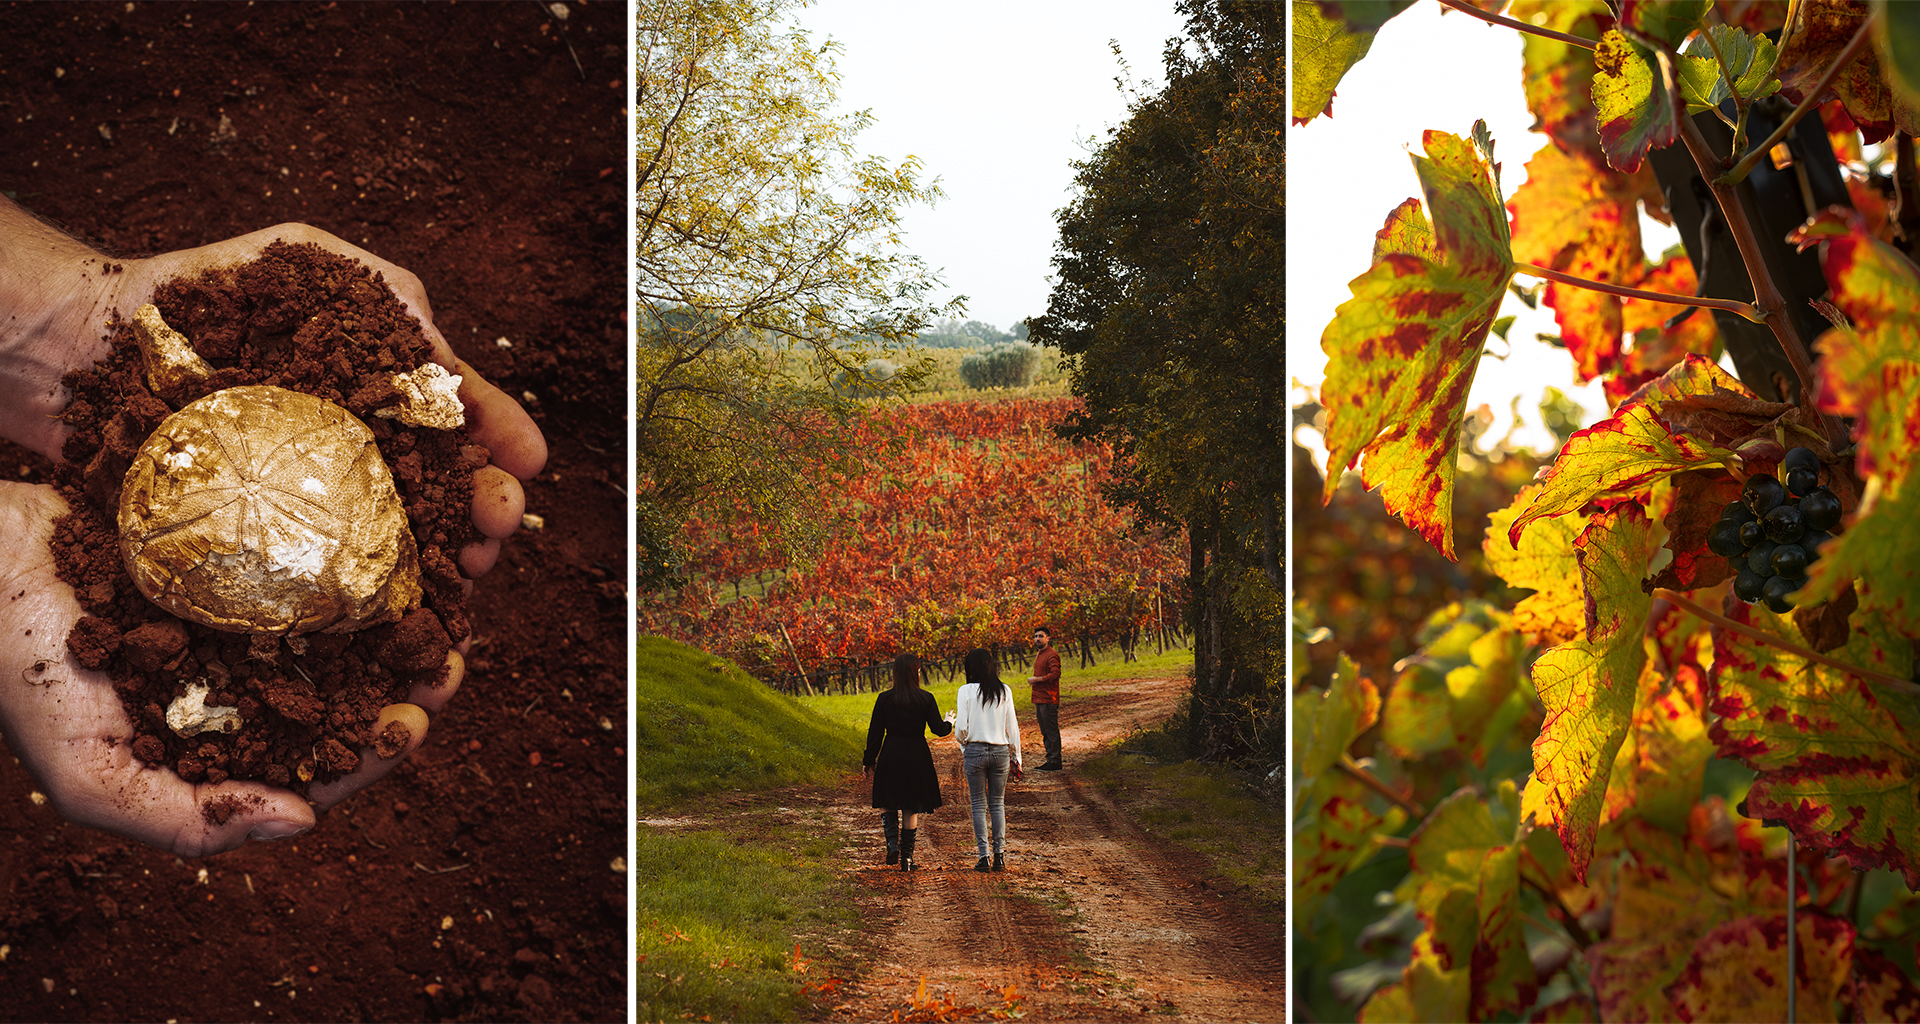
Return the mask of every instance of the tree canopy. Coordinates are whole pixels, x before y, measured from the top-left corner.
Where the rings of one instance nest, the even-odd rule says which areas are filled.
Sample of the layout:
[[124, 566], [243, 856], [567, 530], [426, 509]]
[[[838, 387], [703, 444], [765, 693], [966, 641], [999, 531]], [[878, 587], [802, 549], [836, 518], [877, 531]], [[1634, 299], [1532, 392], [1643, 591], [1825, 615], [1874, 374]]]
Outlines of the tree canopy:
[[1193, 551], [1194, 618], [1198, 633], [1195, 729], [1205, 729], [1207, 715], [1279, 681], [1281, 627], [1279, 505], [1284, 486], [1283, 299], [1284, 9], [1278, 5], [1230, 0], [1182, 0], [1188, 34], [1165, 51], [1166, 87], [1140, 103], [1097, 151], [1078, 165], [1078, 195], [1058, 216], [1060, 232], [1054, 263], [1058, 279], [1046, 315], [1030, 321], [1033, 339], [1075, 357], [1072, 384], [1087, 409], [1068, 429], [1078, 436], [1100, 436], [1114, 443], [1130, 467], [1116, 495], [1155, 520], [1186, 526]]
[[[834, 43], [818, 44], [788, 20], [802, 4], [787, 0], [642, 0], [637, 13], [637, 260], [636, 455], [643, 581], [673, 577], [670, 534], [692, 502], [732, 502], [803, 542], [812, 532], [801, 510], [816, 481], [859, 459], [846, 431], [864, 406], [834, 382], [896, 352], [941, 313], [924, 300], [938, 280], [899, 245], [900, 210], [940, 195], [913, 158], [897, 164], [860, 154], [853, 140], [872, 118], [865, 112], [835, 113]], [[862, 394], [905, 394], [925, 372], [909, 362]]]

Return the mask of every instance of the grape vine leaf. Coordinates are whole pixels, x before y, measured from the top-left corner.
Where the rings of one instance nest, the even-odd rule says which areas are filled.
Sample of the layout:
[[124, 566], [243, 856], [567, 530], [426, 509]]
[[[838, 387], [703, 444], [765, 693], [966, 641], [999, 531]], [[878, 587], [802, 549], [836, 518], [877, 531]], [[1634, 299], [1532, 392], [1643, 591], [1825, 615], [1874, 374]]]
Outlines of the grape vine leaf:
[[[1801, 0], [1792, 6], [1792, 16], [1783, 31], [1776, 68], [1784, 97], [1798, 104], [1821, 80], [1832, 63], [1870, 16], [1868, 5], [1838, 0]], [[1892, 92], [1875, 53], [1865, 51], [1843, 68], [1827, 92], [1817, 98], [1822, 102], [1837, 97], [1860, 132], [1862, 140], [1869, 144], [1884, 140], [1897, 129], [1912, 134], [1920, 131], [1920, 106]]]
[[1411, 837], [1408, 852], [1410, 873], [1396, 894], [1414, 905], [1427, 930], [1426, 936], [1442, 971], [1465, 973], [1468, 984], [1466, 1016], [1440, 1019], [1486, 1020], [1502, 1010], [1524, 1009], [1538, 992], [1517, 904], [1521, 843], [1514, 839], [1518, 798], [1511, 780], [1502, 784], [1496, 795], [1497, 807], [1470, 788], [1460, 789], [1437, 805]]
[[[1771, 41], [1762, 35], [1752, 35], [1729, 25], [1713, 25], [1689, 43], [1675, 69], [1676, 83], [1688, 105], [1688, 115], [1716, 108], [1734, 94], [1728, 87], [1729, 77], [1740, 96], [1750, 100], [1760, 99], [1780, 91], [1780, 82], [1772, 73], [1779, 52]], [[1726, 74], [1722, 73], [1722, 58]]]
[[1726, 400], [1759, 401], [1738, 382], [1706, 359], [1690, 355], [1616, 409], [1614, 416], [1570, 436], [1529, 505], [1513, 520], [1507, 535], [1516, 547], [1526, 526], [1540, 519], [1575, 512], [1597, 497], [1628, 496], [1644, 490], [1659, 479], [1679, 471], [1731, 461], [1735, 451], [1703, 440], [1698, 433], [1676, 433], [1664, 421], [1695, 406], [1708, 413], [1743, 407]]
[[1467, 1012], [1470, 989], [1469, 968], [1448, 969], [1434, 949], [1432, 932], [1423, 932], [1413, 941], [1411, 961], [1403, 971], [1401, 980], [1375, 991], [1357, 1015], [1358, 1024], [1388, 1024], [1392, 1022], [1438, 1021], [1464, 1021], [1469, 1019]]
[[1886, 0], [1868, 0], [1874, 23], [1874, 42], [1881, 59], [1883, 74], [1896, 95], [1909, 103], [1920, 102], [1920, 9], [1905, 3], [1890, 3]]
[[1920, 1020], [1920, 989], [1895, 962], [1869, 947], [1856, 947], [1853, 960], [1852, 980], [1846, 1001], [1853, 1011], [1852, 1019], [1858, 1021], [1901, 1021]]
[[[1633, 344], [1624, 357], [1617, 372], [1605, 379], [1604, 386], [1610, 406], [1616, 406], [1640, 387], [1664, 373], [1690, 353], [1710, 359], [1716, 358], [1719, 335], [1713, 318], [1706, 310], [1638, 299], [1622, 299], [1622, 310], [1624, 331], [1633, 336]], [[1691, 262], [1682, 251], [1667, 254], [1659, 264], [1648, 267], [1638, 287], [1674, 295], [1693, 295], [1698, 284]]]
[[1689, 815], [1701, 795], [1705, 766], [1715, 751], [1705, 721], [1705, 673], [1699, 665], [1697, 650], [1710, 648], [1710, 637], [1693, 619], [1669, 605], [1652, 626], [1667, 672], [1643, 671], [1629, 727], [1613, 765], [1600, 818], [1602, 825], [1633, 813], [1675, 834], [1685, 834]]
[[1586, 637], [1548, 650], [1534, 663], [1534, 684], [1547, 715], [1533, 746], [1533, 772], [1523, 796], [1522, 813], [1540, 827], [1554, 827], [1578, 878], [1584, 879], [1595, 841], [1606, 788], [1614, 762], [1629, 727], [1647, 654], [1642, 635], [1650, 601], [1638, 584], [1647, 562], [1651, 524], [1641, 506], [1628, 502], [1594, 516], [1575, 544], [1586, 600]]
[[[1321, 396], [1327, 415], [1328, 470], [1323, 502], [1332, 501], [1343, 469], [1366, 457], [1361, 476], [1368, 489], [1378, 488], [1387, 507], [1450, 559], [1455, 558], [1452, 531], [1452, 492], [1463, 409], [1486, 338], [1512, 274], [1510, 236], [1487, 143], [1429, 130], [1422, 140], [1427, 155], [1412, 155], [1432, 221], [1421, 218], [1419, 205], [1410, 200], [1394, 211], [1377, 237], [1373, 268], [1349, 284], [1354, 297], [1339, 307], [1321, 342], [1330, 360]], [[1476, 137], [1484, 140], [1484, 122], [1475, 125]]]
[[1402, 760], [1414, 760], [1446, 749], [1464, 750], [1477, 763], [1484, 763], [1487, 742], [1504, 739], [1489, 734], [1521, 684], [1521, 662], [1527, 643], [1511, 626], [1509, 615], [1482, 601], [1450, 604], [1430, 615], [1422, 634], [1424, 646], [1404, 662], [1382, 710], [1382, 739], [1389, 751]]
[[[1758, 772], [1747, 798], [1748, 814], [1786, 822], [1803, 844], [1845, 858], [1858, 869], [1886, 867], [1903, 873], [1910, 888], [1920, 888], [1920, 736], [1920, 714], [1911, 695], [1890, 692], [1882, 686], [1776, 646], [1759, 644], [1728, 631], [1716, 632], [1711, 711], [1717, 716], [1709, 731], [1721, 756], [1740, 759]], [[1908, 679], [1914, 662], [1911, 644], [1878, 617], [1862, 617], [1848, 643], [1831, 654], [1837, 661]], [[1789, 618], [1743, 603], [1731, 609], [1728, 616], [1803, 647], [1805, 643]]]
[[1671, 46], [1677, 46], [1700, 22], [1712, 6], [1711, 0], [1622, 0], [1620, 10], [1620, 28], [1650, 40], [1657, 40]]
[[1381, 814], [1371, 807], [1376, 797], [1365, 785], [1345, 773], [1328, 771], [1301, 782], [1293, 830], [1291, 875], [1295, 927], [1302, 935], [1311, 935], [1315, 913], [1339, 880], [1371, 858], [1378, 849], [1375, 833], [1396, 833], [1406, 822], [1406, 813], [1396, 806]]
[[1629, 173], [1639, 170], [1649, 149], [1664, 148], [1677, 138], [1678, 128], [1673, 102], [1656, 72], [1652, 53], [1616, 28], [1605, 32], [1595, 50], [1592, 95], [1601, 147], [1611, 167]]
[[[1561, 150], [1599, 153], [1592, 95], [1593, 62], [1588, 49], [1538, 34], [1522, 33], [1523, 86], [1528, 107], [1534, 116], [1533, 130], [1549, 135]], [[1581, 38], [1596, 39], [1613, 24], [1612, 13], [1601, 0], [1516, 0], [1507, 11], [1514, 19]]]
[[1589, 946], [1585, 953], [1602, 1020], [1669, 1020], [1680, 1019], [1665, 990], [1681, 975], [1698, 940], [1725, 921], [1756, 914], [1778, 913], [1785, 904], [1783, 865], [1763, 855], [1759, 821], [1731, 816], [1718, 796], [1694, 806], [1685, 836], [1679, 836], [1637, 817], [1620, 822], [1617, 835], [1625, 854], [1613, 878], [1611, 928], [1607, 937]]
[[1319, 115], [1332, 115], [1332, 101], [1338, 85], [1350, 69], [1367, 55], [1378, 27], [1411, 5], [1412, 0], [1375, 0], [1368, 2], [1324, 3], [1314, 0], [1293, 0], [1291, 33], [1293, 54], [1291, 117], [1295, 125], [1305, 125]]
[[1855, 579], [1862, 608], [1888, 616], [1905, 634], [1920, 635], [1920, 532], [1911, 528], [1920, 509], [1920, 487], [1913, 484], [1915, 446], [1920, 440], [1920, 306], [1920, 270], [1900, 252], [1874, 238], [1860, 219], [1824, 214], [1794, 236], [1804, 244], [1820, 238], [1822, 265], [1837, 304], [1853, 325], [1851, 329], [1833, 327], [1815, 343], [1821, 354], [1815, 402], [1821, 412], [1856, 418], [1857, 472], [1869, 480], [1869, 500], [1863, 500], [1854, 520], [1814, 565], [1800, 599], [1803, 606], [1835, 597]]
[[[1512, 215], [1513, 257], [1516, 262], [1532, 264], [1607, 283], [1632, 287], [1643, 274], [1645, 263], [1636, 202], [1646, 194], [1644, 179], [1652, 178], [1649, 168], [1632, 177], [1615, 171], [1584, 151], [1566, 152], [1551, 146], [1542, 148], [1527, 165], [1527, 178], [1507, 205]], [[1563, 341], [1575, 360], [1577, 376], [1582, 383], [1614, 369], [1620, 358], [1623, 327], [1621, 299], [1603, 292], [1549, 282], [1545, 300], [1554, 310]]]
[[[1784, 913], [1745, 916], [1718, 925], [1698, 940], [1680, 976], [1666, 988], [1666, 994], [1682, 1020], [1787, 1020], [1787, 919]], [[1801, 909], [1796, 919], [1799, 1005], [1823, 1019], [1828, 1017], [1852, 970], [1855, 930], [1849, 922], [1827, 915]]]
[[1335, 671], [1327, 691], [1304, 691], [1295, 701], [1295, 726], [1299, 771], [1303, 777], [1317, 776], [1337, 763], [1353, 740], [1379, 718], [1380, 697], [1374, 684], [1362, 675], [1350, 657], [1343, 652], [1337, 658]]
[[1727, 557], [1713, 554], [1706, 546], [1709, 532], [1729, 503], [1739, 497], [1742, 485], [1724, 470], [1685, 470], [1671, 476], [1672, 491], [1663, 523], [1668, 533], [1666, 547], [1673, 552], [1673, 559], [1643, 586], [1645, 590], [1660, 587], [1681, 591], [1714, 586], [1734, 576]]
[[1536, 591], [1515, 605], [1511, 618], [1515, 629], [1536, 636], [1539, 643], [1553, 647], [1585, 635], [1585, 595], [1580, 583], [1579, 568], [1573, 556], [1575, 541], [1586, 526], [1588, 518], [1576, 512], [1541, 522], [1525, 533], [1517, 546], [1507, 540], [1508, 528], [1521, 510], [1531, 503], [1540, 486], [1531, 483], [1522, 489], [1510, 506], [1491, 515], [1482, 546], [1487, 566], [1510, 586]]

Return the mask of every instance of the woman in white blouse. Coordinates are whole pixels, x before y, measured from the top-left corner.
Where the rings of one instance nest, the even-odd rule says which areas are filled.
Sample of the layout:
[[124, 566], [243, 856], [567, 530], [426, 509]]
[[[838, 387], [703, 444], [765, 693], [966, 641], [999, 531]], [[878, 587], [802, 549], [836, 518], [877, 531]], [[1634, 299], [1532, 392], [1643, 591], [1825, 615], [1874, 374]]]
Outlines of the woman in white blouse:
[[[974, 870], [982, 872], [1005, 870], [1005, 827], [1004, 793], [1010, 770], [1014, 779], [1022, 775], [1022, 766], [1019, 725], [1010, 690], [998, 677], [991, 651], [975, 648], [964, 659], [966, 681], [956, 695], [955, 738], [963, 747], [978, 860]], [[992, 858], [989, 862], [988, 831], [989, 816], [991, 820]]]

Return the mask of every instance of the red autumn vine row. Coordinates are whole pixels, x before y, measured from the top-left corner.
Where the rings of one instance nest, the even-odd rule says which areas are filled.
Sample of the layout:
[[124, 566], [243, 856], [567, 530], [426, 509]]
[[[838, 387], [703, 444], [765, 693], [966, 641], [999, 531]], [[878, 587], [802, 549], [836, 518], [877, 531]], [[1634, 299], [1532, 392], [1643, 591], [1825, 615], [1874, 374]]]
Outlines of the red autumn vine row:
[[788, 564], [776, 532], [749, 522], [744, 529], [702, 519], [688, 523], [683, 539], [697, 578], [670, 599], [642, 606], [641, 627], [724, 653], [764, 675], [792, 673], [796, 656], [805, 669], [879, 663], [906, 649], [933, 658], [979, 646], [1016, 642], [1042, 622], [1063, 633], [1113, 636], [1148, 627], [1173, 612], [1185, 555], [1183, 541], [1137, 525], [1100, 494], [1110, 477], [1115, 453], [1102, 442], [1063, 442], [1053, 430], [1078, 400], [1062, 398], [930, 403], [877, 411], [862, 427], [858, 441], [877, 454], [868, 471], [821, 499], [820, 513], [832, 522], [830, 541], [805, 565]]

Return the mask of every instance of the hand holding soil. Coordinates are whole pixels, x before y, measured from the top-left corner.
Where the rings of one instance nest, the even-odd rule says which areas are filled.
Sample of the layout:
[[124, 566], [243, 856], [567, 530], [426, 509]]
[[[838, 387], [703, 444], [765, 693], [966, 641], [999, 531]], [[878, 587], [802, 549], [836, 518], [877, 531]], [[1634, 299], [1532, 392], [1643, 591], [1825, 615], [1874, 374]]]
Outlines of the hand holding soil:
[[[122, 640], [111, 623], [103, 653], [84, 666], [66, 641], [113, 607], [128, 608], [114, 584], [97, 583], [78, 594], [62, 580], [48, 546], [68, 505], [51, 487], [0, 484], [0, 522], [10, 543], [0, 550], [0, 579], [10, 588], [0, 610], [0, 722], [13, 749], [65, 817], [194, 857], [232, 848], [251, 838], [284, 838], [312, 827], [320, 811], [384, 775], [425, 738], [429, 715], [444, 706], [460, 684], [468, 640], [462, 612], [444, 660], [399, 671], [388, 685], [389, 704], [346, 728], [365, 742], [356, 753], [338, 744], [303, 798], [285, 787], [286, 771], [245, 781], [244, 748], [205, 742], [179, 759], [180, 772], [158, 769], [151, 722], [142, 733], [127, 713], [127, 678], [117, 661]], [[460, 574], [440, 555], [442, 601], [460, 602], [473, 579], [492, 568], [501, 540], [516, 530], [525, 504], [519, 481], [536, 475], [546, 459], [545, 440], [519, 405], [458, 360], [431, 322], [431, 311], [417, 277], [323, 231], [293, 223], [207, 246], [124, 263], [110, 262], [0, 200], [0, 286], [0, 297], [22, 312], [0, 328], [0, 434], [52, 457], [69, 456], [74, 427], [53, 416], [68, 404], [61, 377], [113, 354], [103, 332], [110, 310], [125, 320], [169, 283], [258, 258], [273, 242], [310, 243], [357, 261], [383, 277], [430, 344], [430, 358], [463, 378], [459, 395], [466, 409], [472, 529], [453, 530]], [[223, 698], [260, 687], [263, 669], [249, 667], [255, 652], [217, 654], [200, 633], [194, 659], [188, 659], [184, 632], [175, 650], [151, 638], [129, 646], [146, 671], [200, 663], [223, 672], [240, 662]], [[382, 634], [381, 658], [389, 659], [400, 638]], [[292, 645], [275, 655], [256, 644], [259, 656], [272, 666]], [[309, 682], [304, 702], [325, 718]], [[254, 712], [274, 698], [246, 696]], [[323, 675], [321, 698], [334, 688]]]

